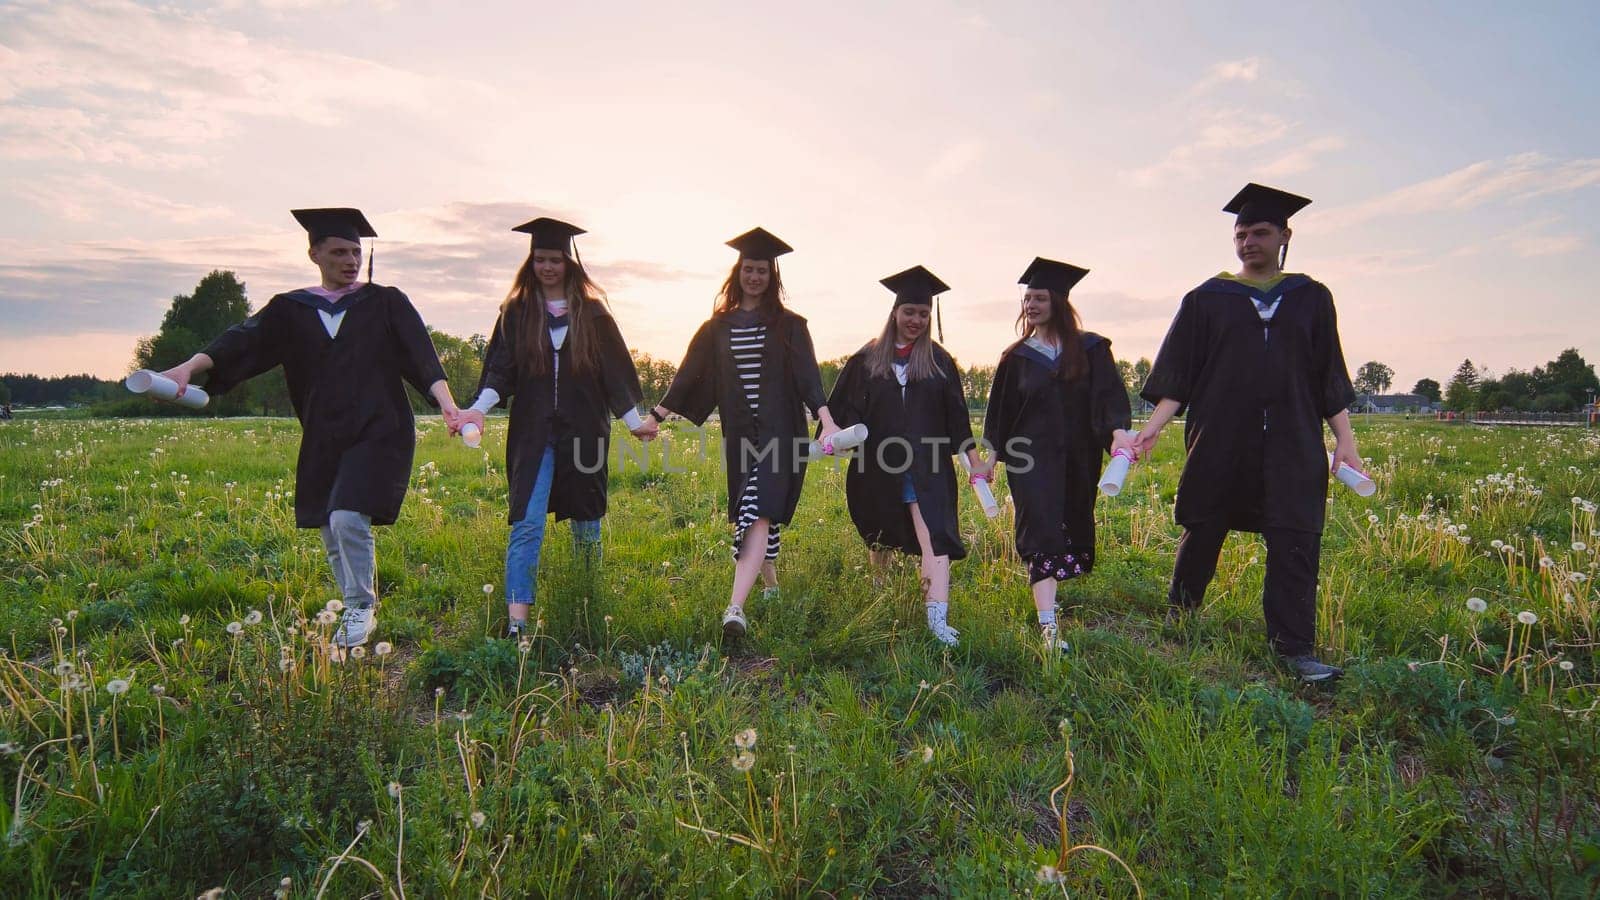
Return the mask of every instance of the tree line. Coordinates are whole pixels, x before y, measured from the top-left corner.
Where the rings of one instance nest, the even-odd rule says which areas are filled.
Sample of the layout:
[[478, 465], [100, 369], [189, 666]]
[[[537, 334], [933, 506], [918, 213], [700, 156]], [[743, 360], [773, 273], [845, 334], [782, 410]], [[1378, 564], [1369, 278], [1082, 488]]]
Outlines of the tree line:
[[[1425, 397], [1431, 403], [1456, 412], [1534, 412], [1549, 413], [1574, 412], [1593, 401], [1600, 388], [1594, 365], [1587, 362], [1576, 348], [1567, 348], [1551, 361], [1527, 371], [1512, 368], [1497, 376], [1466, 358], [1443, 388], [1437, 380], [1425, 378], [1419, 380], [1409, 393]], [[1393, 370], [1383, 362], [1369, 361], [1360, 366], [1353, 381], [1357, 392], [1374, 395], [1386, 393], [1392, 384]]]

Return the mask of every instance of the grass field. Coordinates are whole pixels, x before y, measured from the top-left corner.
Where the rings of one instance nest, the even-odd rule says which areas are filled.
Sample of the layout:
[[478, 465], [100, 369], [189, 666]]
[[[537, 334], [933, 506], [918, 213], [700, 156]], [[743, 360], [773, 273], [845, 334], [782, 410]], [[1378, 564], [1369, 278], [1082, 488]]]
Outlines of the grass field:
[[1170, 518], [1182, 447], [1175, 428], [1118, 499], [1101, 498], [1100, 568], [1061, 589], [1066, 655], [1043, 653], [1005, 514], [992, 522], [963, 497], [969, 558], [954, 565], [951, 618], [963, 645], [948, 652], [925, 633], [914, 563], [876, 584], [843, 507], [842, 472], [814, 467], [795, 524], [784, 533], [780, 598], [752, 600], [750, 640], [721, 648], [717, 624], [731, 576], [721, 470], [711, 462], [614, 470], [603, 566], [591, 574], [576, 566], [563, 524], [549, 532], [535, 639], [522, 647], [503, 640], [504, 419], [473, 452], [424, 421], [415, 478], [400, 524], [379, 531], [380, 632], [365, 659], [331, 660], [323, 648], [333, 587], [315, 533], [292, 528], [294, 421], [13, 421], [0, 427], [0, 867], [6, 895], [183, 897], [221, 886], [228, 896], [914, 895], [1241, 896], [1594, 896], [1600, 883], [1600, 731], [1596, 729], [1600, 434], [1578, 430], [1496, 430], [1382, 419], [1357, 426], [1381, 489], [1370, 501], [1336, 489], [1325, 536], [1318, 638], [1348, 674], [1335, 688], [1303, 688], [1277, 666], [1261, 635], [1259, 541], [1232, 536], [1202, 616], [1169, 626], [1160, 616], [1177, 534]]

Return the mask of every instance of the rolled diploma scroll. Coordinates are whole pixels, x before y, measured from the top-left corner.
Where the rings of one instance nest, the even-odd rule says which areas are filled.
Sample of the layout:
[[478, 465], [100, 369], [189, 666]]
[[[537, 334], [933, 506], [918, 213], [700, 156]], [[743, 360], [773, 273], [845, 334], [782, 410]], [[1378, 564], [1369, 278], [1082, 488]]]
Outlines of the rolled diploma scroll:
[[181, 405], [196, 409], [205, 407], [209, 401], [209, 395], [200, 388], [190, 385], [181, 397], [177, 396], [178, 386], [175, 382], [151, 370], [141, 369], [129, 375], [125, 380], [125, 385], [132, 393], [145, 394], [160, 400], [174, 401]]
[[817, 441], [811, 441], [808, 450], [808, 457], [812, 459], [833, 455], [839, 451], [851, 449], [863, 443], [868, 438], [868, 429], [864, 423], [859, 423], [848, 428], [839, 430], [831, 437], [827, 446]]
[[[999, 506], [987, 481], [979, 480], [972, 483], [974, 491], [986, 516], [990, 518], [996, 517], [999, 512]], [[966, 471], [970, 475], [972, 470], [971, 465], [965, 455], [958, 454], [957, 457]]]
[[[1364, 498], [1372, 496], [1376, 491], [1376, 484], [1371, 478], [1361, 471], [1352, 468], [1346, 464], [1341, 463], [1335, 477], [1359, 496]], [[1333, 455], [1332, 452], [1328, 455], [1330, 466], [1333, 460]]]
[[1112, 456], [1099, 482], [1099, 490], [1107, 496], [1117, 496], [1121, 491], [1133, 457], [1125, 450], [1119, 449]]
[[466, 447], [475, 449], [479, 447], [481, 443], [481, 430], [476, 424], [468, 422], [461, 430], [460, 435], [461, 439]]

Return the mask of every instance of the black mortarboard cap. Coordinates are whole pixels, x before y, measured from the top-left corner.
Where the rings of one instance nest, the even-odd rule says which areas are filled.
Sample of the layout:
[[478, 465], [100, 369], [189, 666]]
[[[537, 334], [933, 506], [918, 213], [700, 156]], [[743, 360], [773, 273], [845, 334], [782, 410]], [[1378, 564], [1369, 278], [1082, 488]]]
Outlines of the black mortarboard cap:
[[514, 228], [512, 231], [531, 234], [533, 248], [552, 250], [559, 250], [568, 256], [573, 256], [572, 237], [586, 233], [584, 229], [560, 220], [544, 217], [539, 217]]
[[1310, 199], [1254, 183], [1249, 183], [1224, 207], [1223, 212], [1237, 214], [1236, 224], [1245, 225], [1266, 222], [1285, 228], [1289, 217], [1311, 203]]
[[726, 242], [727, 245], [739, 251], [742, 259], [763, 260], [773, 261], [779, 256], [792, 252], [792, 247], [763, 228], [757, 227]]
[[950, 290], [949, 286], [924, 267], [919, 265], [883, 279], [879, 282], [895, 294], [897, 306], [909, 303], [932, 304], [934, 296]]
[[291, 209], [292, 214], [308, 233], [313, 244], [329, 237], [341, 238], [358, 243], [363, 239], [378, 236], [360, 210], [352, 208]]
[[1019, 283], [1027, 288], [1049, 290], [1066, 294], [1090, 271], [1067, 263], [1036, 256], [1019, 279]]

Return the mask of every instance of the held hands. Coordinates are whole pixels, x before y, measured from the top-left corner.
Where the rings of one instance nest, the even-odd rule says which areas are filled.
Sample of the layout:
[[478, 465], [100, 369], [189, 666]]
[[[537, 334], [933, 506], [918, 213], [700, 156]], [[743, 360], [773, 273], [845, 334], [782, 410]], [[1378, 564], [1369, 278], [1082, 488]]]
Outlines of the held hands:
[[484, 414], [480, 411], [471, 409], [452, 409], [442, 411], [451, 435], [458, 435], [469, 424], [475, 425], [481, 432], [484, 428], [485, 420]]
[[659, 434], [659, 424], [653, 417], [646, 417], [638, 428], [629, 430], [631, 434], [642, 442], [649, 442], [656, 438]]
[[[1129, 430], [1118, 429], [1112, 433], [1111, 450], [1112, 456], [1121, 451], [1125, 452], [1131, 456], [1132, 460], [1136, 461], [1144, 454], [1138, 443], [1143, 434], [1136, 434]], [[1155, 440], [1152, 436], [1151, 443]]]
[[[1144, 428], [1132, 437], [1130, 443], [1136, 459], [1141, 458], [1152, 452], [1162, 430], [1158, 427], [1153, 428], [1147, 424]], [[1113, 453], [1117, 446], [1115, 439], [1113, 445]]]

